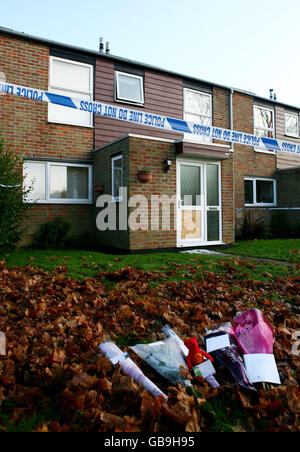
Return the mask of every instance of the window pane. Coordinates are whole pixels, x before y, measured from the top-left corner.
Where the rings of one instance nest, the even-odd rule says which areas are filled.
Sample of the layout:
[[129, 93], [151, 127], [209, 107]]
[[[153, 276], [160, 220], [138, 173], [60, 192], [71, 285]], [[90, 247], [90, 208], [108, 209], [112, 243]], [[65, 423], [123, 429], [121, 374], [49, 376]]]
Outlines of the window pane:
[[245, 195], [245, 204], [252, 204], [254, 203], [253, 192], [253, 181], [251, 180], [246, 180], [244, 181]]
[[185, 115], [184, 116], [186, 121], [195, 123], [207, 126], [210, 126], [211, 124], [211, 118], [206, 117], [189, 113], [185, 113]]
[[51, 165], [50, 170], [50, 198], [55, 199], [57, 199], [66, 198], [67, 192], [67, 168], [63, 166], [57, 166]]
[[256, 202], [259, 203], [270, 203], [268, 204], [274, 203], [274, 185], [273, 181], [267, 181], [257, 180], [256, 183]]
[[180, 165], [181, 198], [184, 206], [193, 206], [201, 204], [200, 196], [201, 192], [200, 178], [201, 174], [200, 171], [201, 171], [200, 167], [196, 166]]
[[299, 120], [297, 115], [293, 115], [287, 114], [285, 116], [285, 130], [287, 135], [296, 136], [298, 137], [299, 135]]
[[219, 204], [219, 176], [218, 165], [208, 164], [206, 166], [206, 174], [207, 196], [207, 205], [210, 206], [218, 206]]
[[210, 241], [219, 241], [220, 237], [219, 238], [220, 233], [219, 222], [219, 211], [207, 211], [207, 240]]
[[[269, 130], [256, 128], [254, 130], [254, 134], [260, 136], [268, 138], [274, 138], [274, 135], [272, 130]], [[266, 149], [264, 148], [263, 148], [261, 149]]]
[[88, 66], [83, 66], [67, 60], [63, 61], [54, 59], [52, 61], [51, 85], [60, 88], [64, 88], [70, 90], [82, 91], [87, 92], [91, 91], [90, 80], [90, 74], [91, 68]]
[[254, 107], [254, 126], [257, 128], [273, 128], [273, 111], [258, 107]]
[[186, 113], [193, 113], [199, 115], [203, 115], [210, 116], [211, 114], [211, 108], [210, 95], [194, 91], [191, 91], [186, 89], [184, 93], [185, 109]]
[[119, 197], [119, 188], [123, 186], [123, 161], [122, 157], [112, 160], [113, 177], [112, 194], [115, 197]]
[[117, 158], [119, 159], [114, 160], [114, 168], [122, 168], [122, 158]]
[[58, 165], [51, 165], [50, 170], [50, 199], [88, 199], [89, 195], [88, 188], [88, 168], [82, 167], [70, 167]]
[[[211, 126], [211, 118], [201, 116], [188, 113], [184, 113], [184, 119], [189, 122], [194, 122], [192, 123], [200, 124], [206, 126]], [[212, 141], [210, 137], [194, 135], [189, 133], [185, 133], [184, 135], [185, 139], [191, 139], [194, 141], [201, 141], [201, 143], [209, 143]]]
[[117, 97], [120, 99], [129, 100], [134, 102], [143, 103], [142, 80], [139, 78], [129, 76], [122, 74], [118, 74], [117, 93]]
[[[53, 121], [61, 123], [68, 123], [76, 125], [85, 126], [92, 126], [92, 113], [87, 112], [72, 108], [58, 105], [52, 103], [48, 103], [48, 117], [49, 121]], [[92, 96], [85, 94], [80, 94], [73, 92], [68, 92], [61, 90], [55, 89], [51, 89], [51, 92], [59, 95], [85, 99], [90, 102]]]
[[84, 167], [67, 167], [67, 199], [89, 199], [88, 178], [88, 168]]
[[45, 200], [46, 197], [45, 184], [46, 173], [45, 168], [45, 164], [41, 163], [27, 162], [24, 165], [25, 178], [24, 185], [25, 188], [28, 188], [33, 185], [33, 188], [28, 197], [32, 200]]
[[[212, 122], [211, 115], [211, 96], [208, 94], [187, 89], [184, 89], [184, 119], [191, 122], [207, 126], [211, 126]], [[186, 133], [183, 137], [188, 140], [199, 141], [202, 143], [209, 143], [212, 141], [210, 137], [194, 135]]]
[[119, 197], [119, 188], [123, 185], [122, 180], [122, 169], [116, 168], [115, 167], [114, 174], [113, 197]]

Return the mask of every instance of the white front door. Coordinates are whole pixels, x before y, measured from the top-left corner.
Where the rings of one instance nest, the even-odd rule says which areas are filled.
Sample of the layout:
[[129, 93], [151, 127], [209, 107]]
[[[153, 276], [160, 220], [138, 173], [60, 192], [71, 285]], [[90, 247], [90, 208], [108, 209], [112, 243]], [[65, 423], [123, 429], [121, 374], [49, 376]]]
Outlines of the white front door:
[[188, 160], [177, 160], [177, 196], [178, 200], [177, 211], [177, 247], [184, 247], [217, 244], [221, 243], [221, 201], [220, 178], [220, 164], [217, 162], [203, 162]]

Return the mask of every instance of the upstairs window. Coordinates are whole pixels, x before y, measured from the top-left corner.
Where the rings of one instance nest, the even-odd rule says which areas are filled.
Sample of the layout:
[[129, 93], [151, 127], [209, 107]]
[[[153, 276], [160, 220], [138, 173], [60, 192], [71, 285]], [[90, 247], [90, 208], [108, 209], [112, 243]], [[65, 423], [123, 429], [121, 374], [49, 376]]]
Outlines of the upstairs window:
[[139, 105], [144, 105], [143, 77], [127, 73], [116, 71], [115, 76], [115, 100], [128, 103], [133, 103]]
[[[212, 126], [212, 97], [210, 94], [199, 91], [193, 90], [185, 87], [184, 92], [184, 120], [202, 125], [208, 126]], [[199, 141], [206, 143], [210, 143], [211, 141], [210, 137], [199, 137], [189, 134], [185, 134], [184, 137], [186, 139], [191, 139]]]
[[[267, 138], [275, 138], [274, 114], [274, 110], [264, 107], [258, 106], [254, 106], [254, 135], [261, 136]], [[274, 153], [274, 151], [268, 151], [264, 148], [259, 148], [259, 147], [255, 150]]]
[[285, 134], [288, 136], [299, 138], [299, 115], [295, 113], [285, 113]]
[[272, 179], [260, 178], [245, 178], [244, 182], [245, 198], [245, 206], [272, 206], [276, 205], [276, 180]]
[[266, 108], [258, 106], [254, 106], [254, 131], [255, 135], [257, 135], [269, 138], [274, 138], [275, 135], [274, 130], [274, 111], [268, 108]]
[[[50, 57], [50, 79], [49, 92], [69, 97], [79, 98], [88, 101], [93, 101], [93, 66], [88, 64], [78, 62], [57, 57]], [[79, 126], [92, 127], [93, 123], [93, 117], [92, 113], [87, 112], [50, 103], [48, 105], [48, 120], [51, 122], [74, 125]]]

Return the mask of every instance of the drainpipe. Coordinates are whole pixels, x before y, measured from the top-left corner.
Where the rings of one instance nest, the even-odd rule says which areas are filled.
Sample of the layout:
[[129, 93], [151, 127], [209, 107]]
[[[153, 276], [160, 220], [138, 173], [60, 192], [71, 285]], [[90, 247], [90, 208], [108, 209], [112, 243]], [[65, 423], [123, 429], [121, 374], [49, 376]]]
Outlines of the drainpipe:
[[[235, 239], [236, 229], [236, 222], [235, 201], [235, 173], [234, 168], [235, 170], [234, 153], [234, 143], [232, 142], [230, 143], [230, 147], [232, 154], [232, 167], [233, 187], [233, 227], [234, 237]], [[231, 87], [230, 92], [230, 100], [229, 104], [230, 116], [230, 130], [234, 130], [233, 117], [233, 95], [234, 91]]]

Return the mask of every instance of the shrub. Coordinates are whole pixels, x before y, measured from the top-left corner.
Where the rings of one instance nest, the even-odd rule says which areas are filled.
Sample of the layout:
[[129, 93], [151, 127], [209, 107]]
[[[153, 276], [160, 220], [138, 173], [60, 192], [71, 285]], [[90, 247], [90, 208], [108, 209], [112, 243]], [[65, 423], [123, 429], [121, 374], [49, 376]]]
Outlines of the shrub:
[[257, 218], [255, 219], [251, 218], [250, 211], [246, 211], [244, 216], [242, 225], [240, 229], [237, 233], [237, 240], [247, 240], [260, 239], [269, 237], [270, 232], [267, 226], [262, 219]]
[[56, 217], [56, 218], [41, 225], [38, 231], [34, 236], [33, 243], [33, 247], [41, 249], [58, 249], [69, 248], [71, 244], [71, 239], [68, 235], [70, 227], [69, 223], [62, 217]]
[[23, 162], [21, 157], [9, 151], [5, 145], [4, 139], [0, 136], [0, 184], [2, 185], [0, 188], [0, 251], [7, 251], [13, 249], [19, 241], [24, 230], [21, 226], [31, 204], [23, 203], [28, 197], [32, 187], [23, 190], [23, 181], [24, 179], [22, 167], [23, 167]]
[[291, 237], [292, 233], [291, 227], [287, 218], [287, 217], [284, 212], [277, 211], [279, 212], [273, 212], [271, 219], [271, 233], [273, 238], [287, 238]]

